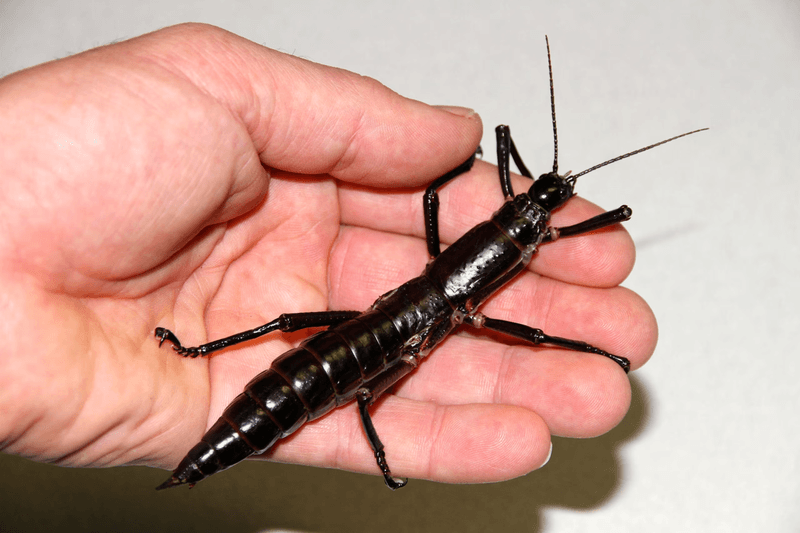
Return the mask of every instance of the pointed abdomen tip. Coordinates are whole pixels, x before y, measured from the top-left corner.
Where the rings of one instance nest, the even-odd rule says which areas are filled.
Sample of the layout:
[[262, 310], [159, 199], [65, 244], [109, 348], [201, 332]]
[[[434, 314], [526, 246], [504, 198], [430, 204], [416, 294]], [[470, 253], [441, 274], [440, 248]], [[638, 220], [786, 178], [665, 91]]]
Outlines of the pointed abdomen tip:
[[157, 487], [156, 486], [156, 490], [161, 490], [170, 488], [181, 485], [186, 483], [186, 481], [180, 479], [175, 476], [172, 476], [166, 481]]

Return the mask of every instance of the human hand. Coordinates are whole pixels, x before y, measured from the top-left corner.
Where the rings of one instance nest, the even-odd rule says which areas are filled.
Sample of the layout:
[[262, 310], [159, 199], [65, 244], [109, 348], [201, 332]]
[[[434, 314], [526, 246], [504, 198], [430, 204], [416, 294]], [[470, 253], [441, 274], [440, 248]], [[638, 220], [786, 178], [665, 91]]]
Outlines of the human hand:
[[[480, 119], [456, 109], [451, 113], [399, 97], [372, 80], [284, 55], [211, 27], [186, 24], [40, 66], [0, 80], [0, 140], [4, 146], [0, 244], [0, 285], [4, 348], [0, 360], [0, 439], [6, 452], [73, 467], [136, 464], [172, 468], [254, 375], [306, 335], [275, 333], [204, 359], [185, 359], [159, 347], [152, 333], [156, 325], [170, 327], [186, 344], [195, 345], [262, 324], [285, 312], [367, 308], [379, 295], [419, 274], [426, 261], [420, 193], [429, 182], [465, 160], [479, 143]], [[450, 338], [372, 412], [395, 474], [455, 482], [501, 480], [538, 468], [548, 454], [550, 433], [587, 437], [608, 431], [625, 415], [630, 395], [628, 381], [614, 362], [585, 354], [502, 344], [490, 339], [462, 334]], [[631, 359], [633, 369], [644, 363], [655, 346], [655, 322], [644, 301], [618, 285], [632, 268], [634, 250], [627, 233], [617, 228], [544, 246], [528, 272], [485, 305], [486, 315], [541, 327], [552, 334], [581, 339]], [[316, 420], [276, 446], [269, 455], [278, 460], [378, 473], [353, 405]], [[440, 215], [443, 243], [450, 243], [502, 203], [494, 166], [478, 163], [473, 171], [442, 188]], [[601, 211], [577, 197], [553, 215], [553, 225], [568, 225]]]

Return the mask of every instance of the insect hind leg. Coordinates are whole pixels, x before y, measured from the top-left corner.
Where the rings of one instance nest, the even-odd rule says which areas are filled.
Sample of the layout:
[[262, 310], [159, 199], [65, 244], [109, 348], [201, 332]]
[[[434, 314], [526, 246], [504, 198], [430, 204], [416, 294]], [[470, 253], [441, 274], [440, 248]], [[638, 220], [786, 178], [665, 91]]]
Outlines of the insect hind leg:
[[281, 314], [277, 319], [261, 326], [195, 347], [184, 347], [174, 333], [168, 329], [160, 327], [156, 328], [155, 335], [159, 342], [159, 347], [165, 340], [173, 344], [173, 349], [180, 355], [193, 358], [206, 356], [218, 350], [256, 338], [276, 330], [290, 332], [312, 327], [332, 326], [358, 316], [362, 312], [356, 311], [324, 311], [320, 312], [292, 313]]
[[606, 357], [617, 363], [627, 374], [630, 369], [630, 361], [626, 358], [609, 353], [585, 342], [547, 335], [540, 329], [534, 328], [518, 323], [489, 318], [479, 313], [464, 318], [464, 322], [477, 328], [483, 328], [502, 333], [527, 341], [535, 345], [544, 344], [581, 352], [598, 354]]
[[356, 396], [358, 407], [363, 429], [374, 454], [377, 464], [383, 475], [386, 485], [392, 490], [396, 490], [405, 486], [408, 482], [408, 478], [399, 478], [393, 476], [385, 457], [384, 446], [379, 437], [370, 416], [369, 407], [378, 397], [396, 382], [416, 368], [417, 364], [415, 357], [403, 357], [397, 364], [382, 372], [358, 389]]

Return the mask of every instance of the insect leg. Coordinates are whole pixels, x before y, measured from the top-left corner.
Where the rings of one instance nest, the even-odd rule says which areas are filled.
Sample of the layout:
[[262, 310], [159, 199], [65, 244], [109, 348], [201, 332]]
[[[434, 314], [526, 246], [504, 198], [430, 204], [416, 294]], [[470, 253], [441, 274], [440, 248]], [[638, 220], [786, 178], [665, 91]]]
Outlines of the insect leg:
[[417, 364], [415, 359], [403, 357], [399, 363], [380, 374], [358, 389], [356, 397], [363, 428], [374, 454], [378, 466], [383, 474], [386, 485], [393, 491], [407, 485], [408, 479], [393, 477], [385, 457], [384, 446], [378, 436], [371, 419], [368, 408], [383, 392], [415, 368]]
[[481, 153], [480, 146], [477, 151], [466, 161], [456, 168], [444, 175], [436, 179], [426, 190], [423, 200], [423, 204], [425, 223], [426, 238], [429, 255], [433, 258], [437, 257], [440, 252], [440, 245], [438, 219], [438, 210], [439, 202], [437, 189], [458, 176], [470, 170], [477, 155]]
[[497, 152], [498, 170], [502, 191], [506, 200], [508, 200], [514, 197], [514, 193], [510, 177], [510, 158], [514, 160], [515, 164], [522, 175], [531, 179], [534, 179], [532, 175], [523, 162], [510, 134], [510, 128], [506, 125], [500, 125], [496, 127], [496, 140]]
[[584, 342], [547, 335], [540, 329], [530, 327], [522, 324], [489, 318], [479, 313], [478, 314], [464, 317], [464, 322], [478, 328], [484, 328], [502, 333], [530, 342], [535, 345], [544, 344], [582, 352], [599, 354], [609, 358], [621, 366], [626, 373], [631, 369], [629, 359], [609, 353]]
[[324, 311], [322, 312], [295, 313], [283, 314], [273, 321], [253, 329], [195, 347], [186, 347], [182, 346], [176, 335], [168, 329], [160, 327], [156, 328], [155, 335], [159, 340], [159, 346], [165, 341], [170, 341], [173, 345], [173, 349], [179, 354], [185, 357], [202, 357], [232, 345], [256, 338], [273, 331], [278, 330], [285, 332], [290, 332], [311, 327], [331, 326], [358, 316], [362, 312], [356, 311]]
[[548, 232], [543, 242], [554, 241], [559, 238], [583, 234], [616, 224], [630, 219], [632, 213], [632, 209], [624, 205], [614, 210], [606, 212], [574, 225], [558, 228], [552, 227], [548, 228]]

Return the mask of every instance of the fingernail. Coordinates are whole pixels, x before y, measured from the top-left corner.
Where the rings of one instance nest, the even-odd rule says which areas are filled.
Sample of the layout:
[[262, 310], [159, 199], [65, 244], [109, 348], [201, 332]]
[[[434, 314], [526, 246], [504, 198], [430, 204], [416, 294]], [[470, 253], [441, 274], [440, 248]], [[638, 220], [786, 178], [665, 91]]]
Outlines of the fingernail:
[[541, 464], [539, 468], [541, 468], [548, 464], [552, 456], [553, 449], [553, 445], [551, 440], [550, 447], [550, 449], [547, 457], [543, 463]]
[[436, 108], [446, 111], [456, 116], [468, 118], [473, 116], [477, 114], [473, 109], [464, 107], [456, 106], [437, 105]]

